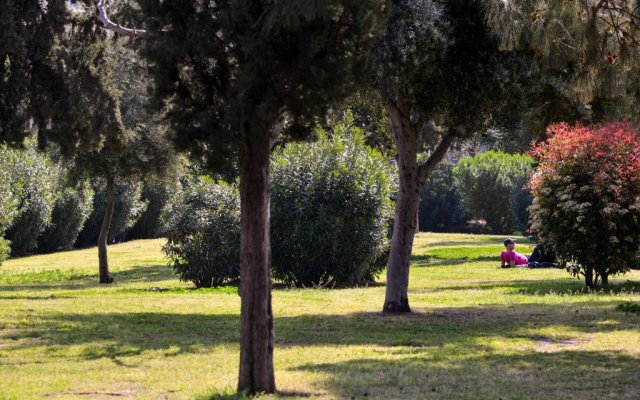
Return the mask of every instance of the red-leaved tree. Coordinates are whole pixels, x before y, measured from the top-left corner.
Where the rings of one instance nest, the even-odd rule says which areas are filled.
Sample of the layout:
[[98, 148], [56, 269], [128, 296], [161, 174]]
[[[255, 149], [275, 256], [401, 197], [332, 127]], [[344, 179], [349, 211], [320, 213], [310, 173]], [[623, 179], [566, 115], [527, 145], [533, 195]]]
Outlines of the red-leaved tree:
[[569, 269], [575, 276], [584, 275], [586, 287], [593, 288], [600, 284], [607, 285], [609, 275], [627, 272], [637, 261], [640, 232], [640, 129], [628, 123], [612, 123], [600, 126], [572, 126], [562, 123], [548, 127], [549, 139], [534, 146], [531, 154], [539, 160], [538, 170], [530, 177], [530, 186], [534, 198], [531, 213], [532, 228], [538, 232], [541, 240], [552, 247], [564, 265], [574, 265]]

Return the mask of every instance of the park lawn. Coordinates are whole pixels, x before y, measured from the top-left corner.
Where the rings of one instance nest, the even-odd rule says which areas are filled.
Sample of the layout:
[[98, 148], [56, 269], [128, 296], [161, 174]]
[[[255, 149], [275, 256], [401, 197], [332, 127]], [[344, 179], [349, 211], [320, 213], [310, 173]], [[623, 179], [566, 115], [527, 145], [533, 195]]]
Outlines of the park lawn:
[[[619, 304], [640, 303], [640, 272], [636, 271], [612, 280], [613, 289], [595, 293], [582, 293], [582, 283], [563, 270], [500, 269], [498, 258], [503, 237], [472, 235], [420, 233], [416, 239], [410, 285], [410, 303], [415, 313], [407, 315], [381, 315], [384, 286], [343, 289], [275, 289], [273, 294], [276, 334], [276, 378], [279, 394], [264, 398], [381, 399], [640, 399], [640, 313], [617, 310]], [[116, 283], [106, 287], [97, 285], [97, 249], [91, 249], [11, 260], [0, 266], [0, 399], [103, 399], [124, 398], [157, 399], [232, 399], [237, 378], [240, 300], [235, 287], [193, 290], [191, 284], [177, 281], [161, 252], [162, 240], [145, 240], [110, 246], [111, 262]], [[530, 248], [522, 239], [516, 248], [525, 254]]]

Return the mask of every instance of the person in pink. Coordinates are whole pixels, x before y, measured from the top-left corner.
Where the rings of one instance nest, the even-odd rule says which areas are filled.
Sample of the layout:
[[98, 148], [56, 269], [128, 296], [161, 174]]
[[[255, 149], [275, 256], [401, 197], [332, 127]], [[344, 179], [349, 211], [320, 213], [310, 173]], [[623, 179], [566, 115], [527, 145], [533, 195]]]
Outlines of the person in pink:
[[503, 241], [506, 250], [501, 252], [501, 268], [518, 267], [527, 267], [528, 263], [528, 258], [525, 256], [518, 253], [514, 250], [515, 248], [516, 240], [514, 239], [508, 238]]

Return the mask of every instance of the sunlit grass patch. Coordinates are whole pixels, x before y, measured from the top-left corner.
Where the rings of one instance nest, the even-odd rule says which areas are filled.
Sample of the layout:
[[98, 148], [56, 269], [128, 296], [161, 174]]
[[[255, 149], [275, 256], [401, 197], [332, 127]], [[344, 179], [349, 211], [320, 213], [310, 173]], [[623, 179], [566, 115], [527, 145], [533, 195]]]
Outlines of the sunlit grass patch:
[[[500, 253], [504, 250], [504, 246], [500, 245], [486, 245], [484, 246], [468, 246], [448, 247], [436, 248], [425, 251], [422, 255], [416, 255], [417, 258], [436, 259], [443, 260], [459, 260], [482, 261], [500, 260]], [[517, 250], [522, 253], [530, 254], [534, 247], [530, 245], [521, 245]]]
[[67, 269], [69, 270], [52, 269], [36, 271], [24, 270], [19, 273], [8, 274], [4, 273], [0, 273], [0, 285], [28, 284], [47, 283], [53, 283], [74, 281], [78, 281], [93, 276], [97, 277], [97, 273], [92, 274], [85, 271], [74, 269]]
[[[408, 300], [414, 312], [406, 315], [381, 314], [385, 286], [329, 289], [276, 288], [273, 292], [276, 337], [275, 360], [278, 394], [263, 398], [380, 399], [477, 399], [640, 398], [637, 372], [640, 367], [640, 315], [624, 304], [640, 304], [640, 270], [612, 279], [612, 287], [595, 292], [584, 292], [582, 283], [563, 270], [499, 269], [502, 236], [418, 234]], [[115, 285], [97, 285], [97, 254], [94, 249], [9, 260], [0, 270], [0, 399], [25, 399], [132, 398], [141, 399], [243, 399], [236, 391], [240, 326], [238, 287], [196, 289], [188, 282], [180, 282], [161, 253], [162, 239], [110, 246]], [[519, 240], [517, 250], [525, 254], [529, 244]], [[7, 282], [19, 275], [22, 280]]]

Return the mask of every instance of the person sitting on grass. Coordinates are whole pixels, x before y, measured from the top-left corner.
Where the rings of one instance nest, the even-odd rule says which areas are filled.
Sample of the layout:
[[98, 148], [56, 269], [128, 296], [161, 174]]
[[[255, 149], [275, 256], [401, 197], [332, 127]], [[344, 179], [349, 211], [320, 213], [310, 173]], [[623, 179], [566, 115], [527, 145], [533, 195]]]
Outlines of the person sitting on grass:
[[515, 249], [516, 239], [508, 238], [503, 241], [506, 250], [501, 252], [501, 268], [517, 267], [526, 268], [528, 265], [528, 258], [525, 256], [518, 253], [513, 249]]

